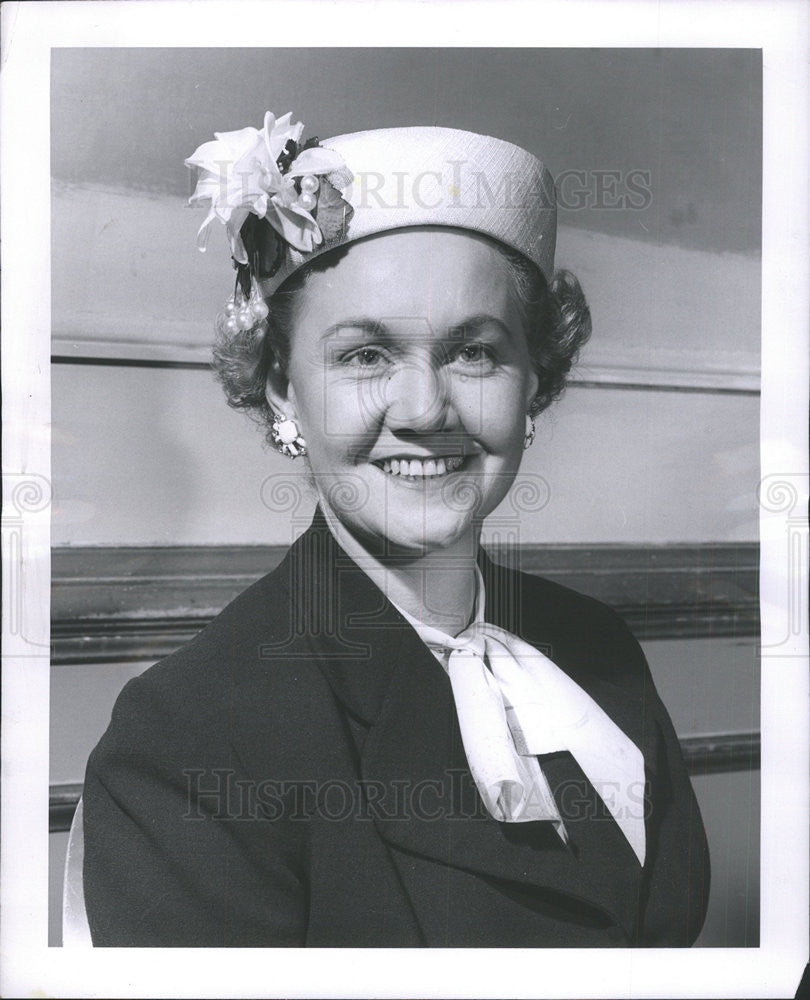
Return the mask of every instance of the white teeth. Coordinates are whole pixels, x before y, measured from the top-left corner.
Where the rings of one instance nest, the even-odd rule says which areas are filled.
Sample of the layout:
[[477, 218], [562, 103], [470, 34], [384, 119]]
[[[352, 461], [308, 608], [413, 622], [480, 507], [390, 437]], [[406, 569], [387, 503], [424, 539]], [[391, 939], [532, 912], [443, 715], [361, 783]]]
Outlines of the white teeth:
[[445, 475], [450, 472], [460, 469], [464, 460], [462, 455], [453, 457], [421, 460], [413, 459], [387, 459], [382, 462], [381, 466], [384, 472], [393, 475], [399, 475], [409, 478], [428, 478]]

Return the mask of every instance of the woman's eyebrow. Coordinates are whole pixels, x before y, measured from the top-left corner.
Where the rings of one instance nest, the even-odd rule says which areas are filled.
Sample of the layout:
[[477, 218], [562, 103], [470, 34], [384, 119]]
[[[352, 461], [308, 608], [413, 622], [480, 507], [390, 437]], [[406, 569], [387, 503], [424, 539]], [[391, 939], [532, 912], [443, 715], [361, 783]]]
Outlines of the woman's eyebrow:
[[450, 333], [462, 334], [467, 335], [471, 332], [475, 332], [487, 326], [494, 326], [504, 335], [509, 338], [513, 336], [511, 329], [504, 321], [490, 314], [477, 314], [466, 318], [452, 327]]
[[[396, 335], [394, 329], [381, 320], [365, 316], [357, 316], [342, 320], [328, 327], [321, 336], [322, 341], [345, 333], [364, 333], [380, 340], [395, 339]], [[502, 334], [508, 338], [512, 338], [512, 331], [502, 320], [490, 314], [480, 313], [463, 319], [448, 328], [445, 335], [450, 339], [458, 339], [469, 335], [489, 326], [494, 326]], [[438, 340], [442, 333], [432, 330], [428, 319], [408, 317], [410, 323], [415, 322], [424, 329], [425, 340]], [[392, 318], [392, 323], [401, 318]]]
[[320, 339], [324, 340], [349, 330], [363, 332], [380, 337], [388, 336], [388, 330], [382, 321], [368, 317], [360, 316], [342, 320], [330, 326], [323, 333]]

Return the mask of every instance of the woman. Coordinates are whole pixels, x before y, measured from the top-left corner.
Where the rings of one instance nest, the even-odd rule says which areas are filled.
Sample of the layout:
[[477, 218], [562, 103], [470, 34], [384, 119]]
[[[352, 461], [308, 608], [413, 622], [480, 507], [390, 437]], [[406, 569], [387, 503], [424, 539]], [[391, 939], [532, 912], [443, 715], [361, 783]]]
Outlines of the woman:
[[705, 914], [709, 866], [704, 831], [676, 738], [638, 645], [612, 610], [561, 586], [494, 565], [478, 546], [482, 521], [506, 496], [534, 434], [534, 418], [555, 399], [591, 325], [576, 279], [552, 271], [556, 225], [553, 184], [545, 166], [524, 150], [494, 138], [443, 128], [388, 129], [302, 143], [302, 125], [267, 114], [263, 128], [220, 134], [186, 161], [201, 170], [194, 199], [211, 201], [203, 233], [216, 218], [226, 224], [237, 274], [235, 292], [220, 319], [214, 367], [231, 403], [259, 416], [276, 448], [306, 466], [319, 503], [313, 521], [279, 567], [239, 596], [192, 642], [126, 686], [88, 766], [85, 787], [85, 895], [94, 943], [102, 945], [360, 946], [685, 946], [695, 941]]

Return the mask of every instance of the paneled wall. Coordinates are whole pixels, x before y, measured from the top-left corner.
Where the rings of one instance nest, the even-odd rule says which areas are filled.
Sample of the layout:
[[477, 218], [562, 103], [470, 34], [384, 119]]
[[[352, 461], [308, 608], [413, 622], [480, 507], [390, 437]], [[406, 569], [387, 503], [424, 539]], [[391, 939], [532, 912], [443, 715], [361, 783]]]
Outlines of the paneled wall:
[[321, 133], [431, 120], [510, 138], [544, 155], [556, 172], [581, 170], [590, 186], [597, 170], [649, 170], [652, 199], [638, 211], [599, 206], [588, 197], [562, 208], [557, 261], [579, 274], [593, 310], [594, 335], [562, 400], [543, 416], [519, 479], [530, 488], [508, 497], [486, 526], [488, 544], [517, 546], [524, 565], [616, 605], [639, 636], [684, 748], [711, 840], [713, 888], [702, 946], [758, 943], [759, 707], [757, 540], [759, 309], [759, 66], [756, 53], [602, 53], [374, 51], [306, 53], [308, 73], [300, 74], [301, 52], [95, 51], [91, 55], [55, 52], [52, 215], [53, 424], [52, 919], [52, 943], [60, 941], [59, 886], [65, 838], [89, 751], [105, 728], [114, 699], [125, 680], [188, 638], [235, 593], [266, 571], [307, 521], [314, 502], [299, 468], [264, 447], [260, 430], [226, 407], [207, 367], [213, 318], [228, 295], [231, 276], [220, 232], [204, 256], [193, 250], [200, 215], [183, 204], [189, 190], [181, 159], [215, 129], [260, 123], [266, 100], [277, 113], [292, 109]]

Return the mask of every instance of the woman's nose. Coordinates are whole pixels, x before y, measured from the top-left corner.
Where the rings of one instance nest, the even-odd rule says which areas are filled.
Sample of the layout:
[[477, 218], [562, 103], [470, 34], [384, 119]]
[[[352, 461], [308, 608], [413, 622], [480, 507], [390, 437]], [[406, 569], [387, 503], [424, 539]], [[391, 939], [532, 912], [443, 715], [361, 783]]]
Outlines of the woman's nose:
[[444, 374], [438, 366], [428, 361], [420, 362], [412, 361], [400, 365], [387, 381], [385, 388], [386, 400], [386, 421], [392, 430], [432, 431], [443, 429], [447, 420], [448, 408], [448, 395]]

